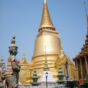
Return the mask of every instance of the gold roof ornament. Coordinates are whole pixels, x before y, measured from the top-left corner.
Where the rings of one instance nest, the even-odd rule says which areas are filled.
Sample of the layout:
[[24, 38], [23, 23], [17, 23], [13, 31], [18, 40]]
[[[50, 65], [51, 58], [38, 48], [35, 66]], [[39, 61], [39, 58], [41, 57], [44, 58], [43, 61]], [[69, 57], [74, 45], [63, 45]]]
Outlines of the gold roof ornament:
[[19, 63], [23, 64], [27, 64], [26, 58], [24, 53], [23, 52], [22, 61]]
[[41, 22], [40, 24], [39, 31], [43, 29], [48, 29], [55, 30], [55, 28], [50, 17], [47, 5], [47, 0], [44, 0], [43, 12]]

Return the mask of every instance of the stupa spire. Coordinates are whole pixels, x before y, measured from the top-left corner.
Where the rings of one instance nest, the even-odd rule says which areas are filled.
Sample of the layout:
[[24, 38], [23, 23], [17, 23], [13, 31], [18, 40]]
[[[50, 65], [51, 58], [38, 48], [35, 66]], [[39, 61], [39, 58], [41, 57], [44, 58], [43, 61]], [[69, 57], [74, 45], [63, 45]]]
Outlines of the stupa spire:
[[39, 31], [43, 29], [48, 29], [55, 30], [55, 28], [50, 17], [50, 16], [47, 5], [47, 0], [44, 0], [43, 12], [41, 21], [39, 29]]
[[22, 60], [23, 64], [24, 63], [28, 62], [26, 60], [25, 53], [23, 53]]

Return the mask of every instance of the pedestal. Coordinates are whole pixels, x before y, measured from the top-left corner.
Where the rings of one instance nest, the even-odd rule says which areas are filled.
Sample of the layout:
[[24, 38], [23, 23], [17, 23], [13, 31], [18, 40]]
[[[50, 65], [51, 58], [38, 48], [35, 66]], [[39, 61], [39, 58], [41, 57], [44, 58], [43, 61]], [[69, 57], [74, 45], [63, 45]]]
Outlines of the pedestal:
[[31, 88], [31, 85], [19, 85], [18, 88]]
[[[47, 88], [56, 88], [56, 85], [58, 84], [54, 83], [47, 83]], [[40, 83], [39, 88], [46, 88], [46, 83]]]

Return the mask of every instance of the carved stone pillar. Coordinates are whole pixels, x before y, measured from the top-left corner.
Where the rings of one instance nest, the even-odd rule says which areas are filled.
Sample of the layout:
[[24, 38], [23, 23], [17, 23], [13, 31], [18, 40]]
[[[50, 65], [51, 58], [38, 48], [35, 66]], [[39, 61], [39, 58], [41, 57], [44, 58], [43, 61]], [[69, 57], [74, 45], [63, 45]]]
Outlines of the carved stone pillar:
[[78, 74], [78, 79], [80, 79], [79, 75], [80, 75], [79, 71], [78, 60], [77, 58], [76, 62], [77, 74], [78, 72], [77, 76]]
[[82, 80], [83, 78], [83, 71], [82, 64], [82, 60], [81, 59], [83, 58], [80, 58], [80, 63], [81, 75]]
[[85, 59], [86, 71], [88, 75], [88, 67], [87, 58], [88, 57], [84, 56]]
[[75, 63], [76, 68], [78, 68], [78, 60], [76, 60]]
[[81, 77], [81, 68], [80, 63], [80, 59], [77, 60], [78, 64], [78, 74], [80, 80]]

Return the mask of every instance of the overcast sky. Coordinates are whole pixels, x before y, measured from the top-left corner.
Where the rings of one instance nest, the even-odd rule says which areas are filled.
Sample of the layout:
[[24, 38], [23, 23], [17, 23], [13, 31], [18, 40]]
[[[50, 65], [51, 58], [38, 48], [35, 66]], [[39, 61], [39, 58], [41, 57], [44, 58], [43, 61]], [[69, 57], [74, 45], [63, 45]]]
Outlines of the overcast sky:
[[[33, 54], [35, 42], [36, 37], [38, 33], [38, 29], [40, 24], [42, 14], [43, 4], [43, 0], [0, 0], [0, 57], [3, 55], [6, 62], [9, 55], [8, 48], [11, 42], [13, 33], [15, 33], [16, 37], [16, 43], [19, 48], [17, 57], [20, 61], [22, 58], [22, 54], [25, 53], [27, 60], [27, 61], [31, 61]], [[77, 55], [80, 51], [85, 41], [86, 37], [86, 31], [87, 27], [86, 20], [86, 16], [84, 6], [84, 0], [47, 0], [47, 2], [50, 14], [51, 17], [54, 25], [56, 29], [59, 33], [61, 41], [61, 42], [63, 49], [67, 56], [69, 56], [71, 59]], [[88, 3], [87, 4], [88, 6]]]

